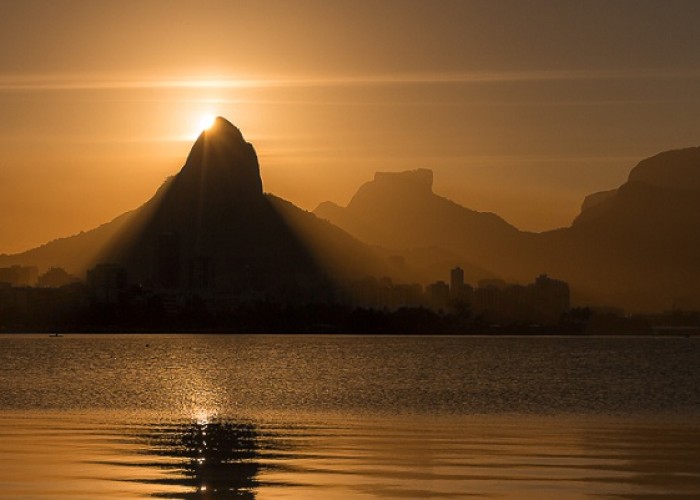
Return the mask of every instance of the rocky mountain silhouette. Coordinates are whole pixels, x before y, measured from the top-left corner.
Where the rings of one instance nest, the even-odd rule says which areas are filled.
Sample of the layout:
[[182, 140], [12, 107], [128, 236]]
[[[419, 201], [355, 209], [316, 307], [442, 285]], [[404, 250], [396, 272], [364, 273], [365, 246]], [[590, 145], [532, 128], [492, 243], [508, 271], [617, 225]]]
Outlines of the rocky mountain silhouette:
[[[501, 269], [502, 263], [492, 258], [496, 249], [510, 248], [521, 233], [497, 215], [468, 209], [434, 193], [433, 188], [433, 172], [427, 168], [402, 172], [377, 172], [373, 180], [361, 186], [345, 208], [330, 202], [321, 203], [314, 211], [317, 216], [327, 220], [354, 235], [363, 241], [386, 248], [401, 249], [403, 255], [408, 255], [413, 267], [425, 269], [424, 276], [446, 276], [450, 268], [458, 264], [466, 271], [466, 278], [475, 280], [495, 275], [490, 269]], [[445, 254], [454, 256], [449, 260], [445, 259]]]
[[[327, 202], [320, 204], [315, 213], [371, 244], [412, 249], [403, 253], [415, 255], [418, 247], [432, 256], [444, 251], [455, 262], [470, 270], [465, 276], [473, 281], [490, 273], [514, 281], [526, 282], [541, 273], [547, 273], [572, 285], [574, 303], [624, 307], [631, 311], [669, 309], [675, 307], [698, 308], [700, 304], [700, 235], [697, 229], [700, 218], [700, 147], [666, 152], [642, 161], [631, 171], [628, 181], [617, 189], [593, 194], [584, 201], [581, 212], [570, 227], [539, 233], [531, 233], [519, 231], [495, 215], [475, 212], [432, 193], [432, 171], [422, 170], [394, 173], [377, 173], [374, 180], [361, 186], [346, 208]], [[412, 259], [415, 264], [437, 270], [435, 258], [427, 259]]]
[[[538, 245], [549, 250], [536, 261], [544, 266], [543, 257], [557, 263], [557, 269], [585, 289], [587, 294], [597, 296], [600, 302], [620, 304], [634, 310], [700, 307], [700, 234], [697, 229], [700, 218], [700, 147], [666, 152], [644, 160], [632, 169], [627, 182], [617, 189], [587, 197], [580, 213], [569, 228], [540, 234]], [[566, 257], [566, 262], [552, 257], [553, 252]]]
[[290, 297], [302, 300], [326, 293], [333, 283], [368, 275], [385, 275], [384, 263], [368, 247], [341, 230], [284, 200], [263, 192], [258, 160], [254, 148], [234, 125], [219, 116], [211, 128], [201, 133], [178, 174], [166, 180], [152, 199], [139, 208], [91, 231], [58, 240], [15, 256], [2, 256], [0, 263], [63, 267], [71, 273], [84, 276], [86, 270], [101, 262], [117, 263], [127, 269], [130, 281], [154, 287], [173, 288], [204, 288], [220, 292], [272, 298]]
[[0, 267], [17, 264], [38, 266], [41, 272], [55, 265], [82, 277], [87, 270], [102, 262], [116, 263], [127, 269], [129, 281], [154, 288], [199, 289], [239, 296], [306, 301], [322, 298], [339, 283], [370, 277], [392, 276], [403, 282], [417, 280], [425, 283], [448, 277], [448, 270], [458, 264], [465, 270], [465, 278], [474, 284], [481, 278], [498, 277], [527, 284], [541, 272], [571, 283], [573, 304], [619, 306], [631, 311], [700, 308], [700, 237], [700, 147], [666, 152], [639, 162], [621, 187], [589, 195], [571, 226], [541, 233], [522, 232], [496, 215], [467, 209], [433, 192], [433, 172], [425, 169], [393, 173], [377, 173], [374, 179], [360, 187], [346, 208], [326, 201], [311, 214], [282, 199], [264, 192], [257, 155], [238, 129], [221, 117], [212, 127], [199, 136], [179, 173], [166, 180], [149, 202], [99, 227], [19, 254], [0, 256]]

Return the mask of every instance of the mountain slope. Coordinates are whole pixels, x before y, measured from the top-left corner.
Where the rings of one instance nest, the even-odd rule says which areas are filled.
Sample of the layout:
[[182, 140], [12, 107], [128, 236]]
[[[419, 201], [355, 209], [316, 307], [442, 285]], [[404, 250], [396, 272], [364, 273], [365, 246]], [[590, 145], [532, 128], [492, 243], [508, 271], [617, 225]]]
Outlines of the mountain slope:
[[[600, 297], [601, 302], [621, 304], [631, 309], [664, 309], [674, 307], [700, 307], [700, 209], [700, 148], [691, 148], [663, 153], [641, 162], [631, 171], [628, 181], [617, 189], [606, 193], [596, 203], [585, 206], [570, 228], [539, 235], [538, 247], [550, 249], [541, 255], [556, 263], [561, 274], [580, 284]], [[566, 255], [566, 261], [556, 259], [555, 254]]]
[[[413, 249], [436, 247], [464, 256], [460, 265], [471, 267], [471, 261], [487, 269], [503, 263], [491, 258], [497, 249], [511, 248], [520, 232], [495, 214], [473, 211], [435, 194], [432, 189], [433, 173], [425, 168], [416, 170], [394, 173], [377, 172], [373, 180], [361, 186], [345, 209], [329, 202], [322, 203], [313, 211], [317, 216], [326, 219], [366, 242], [388, 248]], [[482, 277], [493, 274], [485, 270]]]
[[246, 142], [237, 127], [219, 117], [213, 127], [202, 133], [195, 143], [181, 171], [163, 184], [154, 197], [138, 209], [96, 229], [54, 242], [15, 256], [4, 256], [0, 262], [38, 265], [42, 268], [52, 265], [64, 267], [70, 272], [80, 275], [100, 261], [119, 263], [127, 269], [130, 281], [156, 287], [175, 288], [205, 287], [218, 292], [275, 297], [299, 297], [328, 287], [330, 283], [365, 275], [385, 273], [383, 262], [366, 246], [342, 231], [283, 200], [263, 193], [257, 157], [253, 146]]

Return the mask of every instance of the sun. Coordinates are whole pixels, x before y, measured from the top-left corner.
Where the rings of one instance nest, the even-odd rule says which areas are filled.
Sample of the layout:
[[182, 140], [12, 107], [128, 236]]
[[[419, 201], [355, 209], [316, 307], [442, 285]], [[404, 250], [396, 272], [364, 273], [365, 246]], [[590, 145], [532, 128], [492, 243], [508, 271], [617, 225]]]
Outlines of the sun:
[[207, 113], [200, 116], [198, 120], [198, 129], [200, 132], [208, 129], [214, 125], [216, 118], [214, 114]]
[[205, 113], [201, 113], [193, 116], [191, 123], [192, 125], [191, 132], [187, 134], [187, 139], [190, 140], [196, 139], [204, 132], [210, 129], [215, 124], [217, 116], [212, 113], [207, 112]]

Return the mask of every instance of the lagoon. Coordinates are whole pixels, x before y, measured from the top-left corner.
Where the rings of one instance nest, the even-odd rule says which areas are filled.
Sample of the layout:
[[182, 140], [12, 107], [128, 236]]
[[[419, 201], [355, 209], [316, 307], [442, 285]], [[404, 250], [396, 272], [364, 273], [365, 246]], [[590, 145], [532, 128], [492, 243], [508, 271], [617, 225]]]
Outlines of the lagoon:
[[0, 498], [466, 498], [475, 497], [526, 498], [618, 498], [691, 497], [700, 495], [700, 339], [677, 337], [476, 337], [396, 336], [81, 335], [50, 338], [45, 335], [0, 335]]

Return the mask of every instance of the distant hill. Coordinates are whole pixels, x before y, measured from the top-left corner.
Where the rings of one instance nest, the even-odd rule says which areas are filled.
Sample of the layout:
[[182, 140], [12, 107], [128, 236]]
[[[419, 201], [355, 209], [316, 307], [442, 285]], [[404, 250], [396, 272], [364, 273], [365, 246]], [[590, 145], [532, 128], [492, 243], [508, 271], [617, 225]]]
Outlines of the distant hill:
[[[330, 202], [321, 203], [314, 211], [316, 215], [329, 221], [368, 243], [391, 249], [401, 249], [401, 253], [408, 256], [410, 262], [419, 268], [429, 268], [430, 272], [422, 272], [424, 276], [432, 275], [430, 279], [446, 278], [448, 269], [458, 264], [466, 270], [467, 279], [479, 279], [495, 275], [489, 268], [500, 269], [501, 262], [492, 258], [496, 249], [510, 248], [520, 232], [495, 214], [474, 211], [461, 206], [433, 192], [433, 171], [426, 169], [393, 173], [377, 172], [373, 180], [361, 186], [345, 208]], [[452, 260], [439, 265], [440, 254], [453, 254]]]
[[218, 118], [212, 127], [199, 136], [180, 172], [165, 182], [152, 199], [139, 208], [91, 231], [55, 241], [18, 255], [0, 257], [0, 265], [31, 264], [44, 269], [50, 266], [61, 266], [71, 273], [84, 276], [87, 269], [100, 262], [118, 263], [127, 269], [130, 281], [154, 287], [177, 288], [205, 288], [227, 293], [276, 298], [285, 297], [300, 299], [309, 294], [321, 294], [333, 283], [365, 276], [388, 274], [385, 264], [371, 249], [343, 231], [281, 199], [263, 192], [257, 156], [252, 145], [246, 142], [238, 129], [223, 118]]
[[[585, 199], [581, 212], [570, 227], [539, 233], [521, 232], [493, 214], [475, 212], [432, 193], [432, 172], [428, 170], [377, 174], [374, 180], [361, 186], [347, 208], [323, 202], [314, 212], [369, 243], [394, 248], [413, 249], [407, 255], [420, 248], [432, 255], [443, 253], [450, 256], [455, 264], [466, 265], [471, 269], [470, 279], [489, 273], [511, 280], [526, 282], [542, 272], [572, 283], [574, 303], [585, 304], [612, 305], [633, 310], [658, 310], [676, 307], [700, 308], [700, 172], [700, 147], [658, 154], [639, 163], [631, 172], [628, 181], [617, 189], [594, 194]], [[415, 263], [428, 267], [430, 259], [414, 259]], [[432, 270], [438, 269], [433, 258]]]
[[661, 188], [667, 188], [700, 192], [700, 147], [682, 149], [663, 152], [640, 162], [630, 173], [628, 179], [630, 183], [640, 182]]
[[52, 266], [61, 267], [76, 275], [84, 277], [86, 269], [90, 268], [97, 262], [100, 252], [123, 231], [138, 214], [138, 210], [125, 213], [111, 221], [91, 230], [81, 232], [75, 235], [57, 239], [35, 248], [16, 254], [0, 254], [0, 267], [6, 267], [12, 265], [37, 266], [42, 273]]
[[621, 304], [633, 309], [660, 309], [676, 307], [700, 308], [700, 153], [700, 147], [666, 152], [640, 162], [631, 172], [627, 182], [615, 190], [596, 195], [597, 199], [586, 198], [580, 214], [569, 229], [540, 234], [541, 247], [551, 249], [543, 254], [555, 262], [552, 252], [566, 256], [566, 262], [557, 261], [557, 269], [572, 281], [578, 282], [603, 301]]

